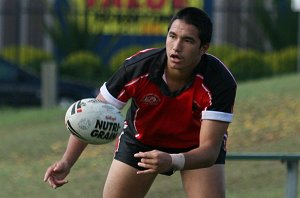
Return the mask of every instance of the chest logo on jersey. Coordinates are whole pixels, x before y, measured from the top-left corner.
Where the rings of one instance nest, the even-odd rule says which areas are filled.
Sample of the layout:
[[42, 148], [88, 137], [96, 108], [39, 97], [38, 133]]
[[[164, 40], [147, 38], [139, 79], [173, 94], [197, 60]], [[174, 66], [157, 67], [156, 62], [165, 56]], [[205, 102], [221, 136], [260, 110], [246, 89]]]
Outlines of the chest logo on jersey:
[[158, 105], [160, 103], [160, 99], [157, 95], [153, 94], [149, 94], [145, 96], [141, 99], [142, 104], [143, 103], [149, 105]]

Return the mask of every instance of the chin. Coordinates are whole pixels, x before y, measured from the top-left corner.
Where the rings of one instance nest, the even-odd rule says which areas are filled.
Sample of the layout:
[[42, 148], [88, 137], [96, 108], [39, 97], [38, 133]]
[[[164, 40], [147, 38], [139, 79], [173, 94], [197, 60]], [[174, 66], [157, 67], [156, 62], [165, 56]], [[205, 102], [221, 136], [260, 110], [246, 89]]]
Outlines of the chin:
[[183, 68], [177, 65], [174, 65], [170, 66], [170, 70], [171, 69], [179, 71], [183, 69]]
[[177, 69], [181, 68], [180, 64], [174, 63], [173, 62], [169, 62], [168, 65], [169, 68], [173, 69]]
[[174, 64], [169, 64], [169, 66], [167, 66], [171, 69], [175, 69], [179, 67], [178, 66]]

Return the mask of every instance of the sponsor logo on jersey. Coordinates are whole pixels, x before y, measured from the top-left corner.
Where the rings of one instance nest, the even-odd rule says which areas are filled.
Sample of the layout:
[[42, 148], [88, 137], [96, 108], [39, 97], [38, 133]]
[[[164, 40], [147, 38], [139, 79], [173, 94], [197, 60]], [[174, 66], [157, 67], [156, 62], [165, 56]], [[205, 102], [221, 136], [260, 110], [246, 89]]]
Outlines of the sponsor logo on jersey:
[[160, 99], [157, 95], [153, 94], [149, 94], [147, 95], [141, 99], [141, 102], [146, 104], [149, 105], [158, 105], [160, 103]]

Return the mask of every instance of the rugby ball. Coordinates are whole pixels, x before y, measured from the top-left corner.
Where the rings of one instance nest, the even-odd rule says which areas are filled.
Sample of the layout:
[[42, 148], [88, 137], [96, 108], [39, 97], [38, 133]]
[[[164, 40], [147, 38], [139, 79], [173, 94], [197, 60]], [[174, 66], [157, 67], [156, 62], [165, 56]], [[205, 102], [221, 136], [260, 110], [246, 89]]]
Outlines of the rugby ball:
[[66, 112], [65, 117], [65, 123], [66, 127], [70, 133], [77, 137], [82, 141], [86, 143], [93, 144], [105, 144], [110, 142], [120, 135], [124, 125], [124, 120], [119, 110], [115, 107], [109, 104], [103, 103], [98, 100], [94, 98], [85, 98], [74, 103], [70, 106]]

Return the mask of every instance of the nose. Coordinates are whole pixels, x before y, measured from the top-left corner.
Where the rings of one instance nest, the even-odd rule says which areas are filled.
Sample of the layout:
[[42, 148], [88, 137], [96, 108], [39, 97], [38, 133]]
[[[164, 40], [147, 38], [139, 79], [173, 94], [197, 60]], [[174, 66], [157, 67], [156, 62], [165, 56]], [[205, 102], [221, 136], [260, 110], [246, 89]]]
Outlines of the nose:
[[182, 47], [180, 39], [178, 39], [174, 41], [173, 46], [173, 50], [176, 52], [180, 52], [182, 49]]

